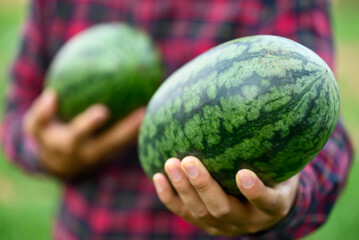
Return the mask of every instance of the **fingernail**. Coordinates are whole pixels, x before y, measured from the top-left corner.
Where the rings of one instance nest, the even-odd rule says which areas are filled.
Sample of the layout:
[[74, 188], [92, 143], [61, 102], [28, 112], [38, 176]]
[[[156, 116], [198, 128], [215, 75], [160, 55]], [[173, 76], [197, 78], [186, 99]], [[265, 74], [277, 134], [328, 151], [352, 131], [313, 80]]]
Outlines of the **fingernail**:
[[184, 165], [184, 168], [189, 177], [193, 179], [197, 177], [198, 175], [198, 170], [196, 166], [192, 163], [188, 163]]
[[241, 185], [245, 188], [250, 188], [254, 185], [254, 181], [252, 176], [250, 176], [252, 175], [248, 173], [246, 174], [240, 174], [239, 178]]
[[160, 180], [161, 179], [158, 179], [155, 175], [153, 178], [155, 188], [158, 193], [162, 193], [163, 191], [163, 186]]
[[169, 167], [169, 172], [171, 176], [171, 179], [176, 182], [180, 181], [182, 176], [181, 175], [181, 174], [177, 168], [175, 167], [171, 167], [170, 169]]

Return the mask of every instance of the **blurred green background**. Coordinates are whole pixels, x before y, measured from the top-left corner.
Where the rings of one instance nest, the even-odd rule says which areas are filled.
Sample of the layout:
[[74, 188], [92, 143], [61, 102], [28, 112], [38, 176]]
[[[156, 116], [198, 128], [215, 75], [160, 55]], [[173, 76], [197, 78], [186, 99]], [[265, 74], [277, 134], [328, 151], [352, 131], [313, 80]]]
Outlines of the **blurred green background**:
[[[60, 189], [59, 184], [49, 179], [43, 177], [26, 175], [16, 167], [6, 161], [0, 149], [0, 240], [44, 240], [50, 238], [53, 219], [57, 206]], [[359, 149], [359, 83], [357, 79], [359, 72], [358, 58], [359, 54], [359, 2], [354, 0], [335, 0], [333, 7], [333, 19], [335, 35], [337, 43], [337, 73], [341, 94], [342, 111], [344, 119], [353, 140], [355, 149]], [[346, 189], [334, 209], [327, 223], [313, 234], [306, 238], [312, 240], [316, 239], [335, 240], [339, 239], [354, 240], [359, 239], [359, 191], [357, 191], [359, 183], [359, 176], [358, 155], [356, 155], [355, 160]], [[21, 26], [26, 14], [26, 0], [2, 0], [0, 4], [0, 119], [3, 108], [3, 98], [6, 91], [6, 85], [9, 66], [17, 48]]]

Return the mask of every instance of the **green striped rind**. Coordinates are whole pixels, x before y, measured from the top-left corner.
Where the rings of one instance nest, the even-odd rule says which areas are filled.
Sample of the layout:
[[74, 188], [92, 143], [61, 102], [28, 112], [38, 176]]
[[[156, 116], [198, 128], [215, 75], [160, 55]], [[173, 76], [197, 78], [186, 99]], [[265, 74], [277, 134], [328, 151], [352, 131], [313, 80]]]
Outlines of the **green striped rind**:
[[123, 24], [115, 23], [102, 23], [94, 26], [82, 32], [74, 37], [63, 46], [55, 57], [50, 67], [47, 77], [47, 86], [53, 88], [58, 92], [59, 98], [59, 104], [58, 115], [63, 121], [68, 121], [91, 105], [97, 103], [102, 103], [109, 107], [113, 121], [126, 115], [137, 107], [147, 104], [162, 79], [162, 70], [159, 57], [151, 40], [144, 32], [135, 29]]
[[233, 195], [240, 195], [235, 182], [235, 173], [242, 168], [249, 168], [256, 172], [267, 185], [285, 180], [297, 173], [312, 159], [318, 154], [332, 134], [338, 118], [339, 110], [339, 93], [333, 73], [323, 60], [309, 49], [291, 40], [274, 36], [252, 36], [225, 43], [204, 53], [187, 64], [170, 76], [154, 95], [150, 102], [140, 131], [139, 144], [140, 161], [145, 171], [150, 177], [155, 173], [163, 170], [164, 162], [171, 157], [182, 157], [192, 155], [199, 157], [213, 176], [227, 192]]

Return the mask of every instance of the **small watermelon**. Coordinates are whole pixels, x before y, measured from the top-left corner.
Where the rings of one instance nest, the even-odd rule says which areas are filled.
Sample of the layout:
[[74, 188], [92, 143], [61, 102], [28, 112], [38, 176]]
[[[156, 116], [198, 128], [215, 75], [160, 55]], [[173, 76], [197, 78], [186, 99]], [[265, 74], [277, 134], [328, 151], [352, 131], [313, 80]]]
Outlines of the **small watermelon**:
[[160, 62], [160, 58], [151, 39], [146, 33], [121, 23], [103, 23], [91, 27], [76, 35], [67, 42], [58, 52], [52, 62], [46, 77], [47, 81], [47, 87], [55, 89], [59, 96], [58, 117], [64, 121], [70, 121], [73, 117], [82, 112], [91, 105], [98, 103], [104, 104], [109, 108], [111, 116], [111, 121], [121, 118], [139, 106], [147, 104], [149, 100], [163, 79], [162, 67]]
[[339, 113], [339, 93], [335, 78], [329, 67], [319, 56], [309, 49], [291, 40], [276, 36], [258, 35], [237, 39], [220, 45], [204, 53], [188, 63], [171, 75], [157, 91], [150, 101], [140, 130], [139, 143], [139, 156], [143, 168], [150, 178], [157, 172], [162, 172], [165, 161], [171, 157], [182, 158], [189, 155], [197, 156], [226, 192], [232, 195], [241, 196], [234, 180], [238, 170], [244, 168], [253, 170], [269, 186], [285, 180], [296, 174], [318, 154], [331, 136], [337, 122]]

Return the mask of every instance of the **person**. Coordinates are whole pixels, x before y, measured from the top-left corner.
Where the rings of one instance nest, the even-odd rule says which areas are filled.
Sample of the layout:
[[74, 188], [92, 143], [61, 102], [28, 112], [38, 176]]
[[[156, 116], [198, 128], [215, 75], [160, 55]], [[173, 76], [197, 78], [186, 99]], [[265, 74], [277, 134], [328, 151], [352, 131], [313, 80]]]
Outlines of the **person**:
[[[341, 119], [338, 123], [330, 139], [319, 155], [296, 176], [272, 188], [266, 187], [254, 173], [245, 169], [239, 170], [236, 177], [238, 188], [249, 201], [241, 201], [224, 193], [197, 158], [190, 156], [183, 159], [169, 159], [164, 166], [169, 177], [169, 182], [163, 174], [155, 174], [153, 182], [145, 176], [139, 165], [136, 150], [136, 138], [144, 113], [144, 108], [140, 108], [116, 123], [107, 131], [100, 136], [91, 134], [108, 119], [108, 110], [102, 105], [92, 106], [69, 123], [60, 122], [56, 118], [57, 93], [44, 89], [47, 68], [60, 47], [73, 36], [96, 23], [105, 22], [124, 22], [148, 32], [155, 40], [163, 56], [165, 70], [168, 75], [195, 56], [220, 43], [243, 36], [258, 34], [270, 34], [284, 36], [299, 42], [314, 50], [335, 70], [333, 44], [329, 10], [331, 4], [325, 0], [310, 0], [306, 1], [244, 0], [182, 0], [126, 0], [102, 1], [70, 0], [33, 0], [23, 33], [20, 50], [11, 69], [11, 80], [2, 127], [2, 143], [8, 158], [29, 172], [48, 174], [62, 180], [63, 192], [52, 237], [57, 240], [142, 239], [291, 239], [300, 238], [316, 229], [327, 219], [331, 209], [345, 184], [352, 160], [352, 148]], [[178, 194], [170, 187], [170, 180]]]

